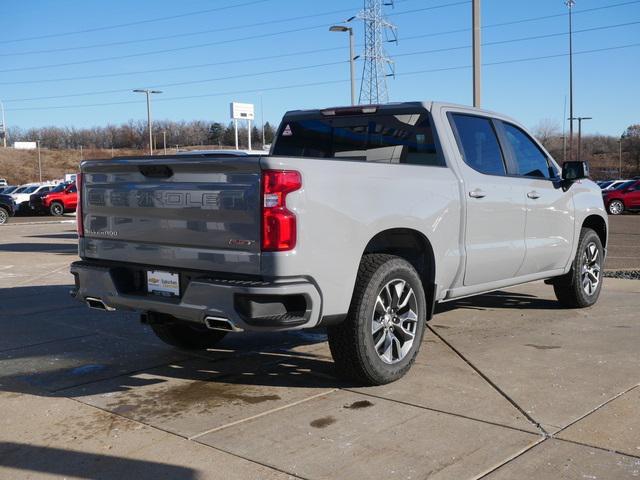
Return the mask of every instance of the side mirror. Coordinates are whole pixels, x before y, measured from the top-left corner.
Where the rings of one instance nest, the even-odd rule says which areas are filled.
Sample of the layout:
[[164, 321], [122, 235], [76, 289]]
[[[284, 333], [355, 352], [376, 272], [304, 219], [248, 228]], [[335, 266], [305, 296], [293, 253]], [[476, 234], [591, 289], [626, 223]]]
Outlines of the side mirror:
[[589, 177], [589, 170], [587, 162], [579, 161], [568, 161], [563, 164], [562, 171], [562, 179], [567, 182], [572, 182]]

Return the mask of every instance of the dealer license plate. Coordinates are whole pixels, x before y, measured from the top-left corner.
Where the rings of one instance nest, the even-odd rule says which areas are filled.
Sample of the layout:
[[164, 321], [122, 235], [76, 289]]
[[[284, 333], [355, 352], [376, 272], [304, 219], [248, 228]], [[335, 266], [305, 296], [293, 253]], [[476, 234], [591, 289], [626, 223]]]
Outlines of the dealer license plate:
[[150, 293], [166, 296], [179, 296], [180, 292], [179, 278], [179, 274], [161, 271], [147, 271], [147, 291]]

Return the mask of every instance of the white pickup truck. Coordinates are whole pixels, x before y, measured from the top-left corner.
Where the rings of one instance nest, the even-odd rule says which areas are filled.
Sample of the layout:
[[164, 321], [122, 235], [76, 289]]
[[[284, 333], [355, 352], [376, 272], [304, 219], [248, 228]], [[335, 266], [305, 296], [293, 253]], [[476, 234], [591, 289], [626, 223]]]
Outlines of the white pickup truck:
[[229, 332], [278, 330], [326, 327], [331, 350], [339, 372], [365, 384], [381, 384], [400, 378], [412, 365], [435, 304], [536, 280], [552, 284], [561, 305], [584, 308], [596, 302], [600, 291], [609, 228], [600, 190], [589, 178], [586, 163], [568, 161], [562, 170], [540, 144], [516, 120], [488, 111], [431, 101], [287, 112], [269, 155], [197, 153], [189, 155], [121, 158], [83, 162], [78, 183], [81, 194], [78, 210], [79, 254], [82, 260], [71, 265], [76, 281], [73, 295], [93, 308], [137, 310], [163, 341], [182, 348], [208, 348]]

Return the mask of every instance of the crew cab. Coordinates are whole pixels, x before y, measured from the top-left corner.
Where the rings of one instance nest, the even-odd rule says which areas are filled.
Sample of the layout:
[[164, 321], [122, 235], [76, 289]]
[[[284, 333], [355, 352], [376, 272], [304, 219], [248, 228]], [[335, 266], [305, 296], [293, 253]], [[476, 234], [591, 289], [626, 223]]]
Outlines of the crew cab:
[[603, 196], [603, 200], [608, 212], [613, 215], [617, 215], [621, 214], [625, 211], [640, 211], [640, 180], [630, 180], [611, 190], [606, 190], [602, 192]]
[[68, 212], [75, 212], [78, 199], [76, 184], [74, 182], [69, 184], [62, 184], [58, 187], [47, 193], [40, 198], [40, 208], [45, 211], [54, 216], [60, 216]]
[[600, 188], [588, 178], [587, 164], [567, 161], [562, 170], [547, 151], [517, 121], [495, 112], [436, 102], [403, 103], [287, 112], [268, 156], [199, 154], [84, 161], [77, 181], [80, 194], [77, 214], [80, 261], [71, 265], [76, 284], [71, 294], [94, 309], [138, 311], [161, 339], [180, 348], [208, 348], [231, 332], [326, 328], [337, 371], [363, 384], [383, 384], [401, 377], [413, 363], [435, 304], [536, 280], [551, 284], [561, 305], [584, 308], [594, 304], [601, 292], [608, 226]]

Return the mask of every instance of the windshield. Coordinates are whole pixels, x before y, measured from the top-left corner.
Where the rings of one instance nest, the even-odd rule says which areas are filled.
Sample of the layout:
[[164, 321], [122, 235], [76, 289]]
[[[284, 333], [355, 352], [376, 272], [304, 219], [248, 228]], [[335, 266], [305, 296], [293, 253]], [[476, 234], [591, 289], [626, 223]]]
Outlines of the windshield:
[[606, 188], [614, 182], [611, 181], [600, 182], [600, 188], [602, 189]]
[[38, 187], [39, 186], [32, 186], [27, 188], [21, 192], [19, 193], [31, 193], [35, 191]]
[[22, 193], [29, 187], [23, 186], [18, 188], [13, 192], [15, 194]]
[[62, 183], [64, 184], [60, 184], [51, 190], [52, 193], [56, 193], [64, 191], [67, 185], [67, 184]]
[[615, 187], [613, 190], [621, 190], [630, 186], [636, 181], [632, 180], [631, 181], [627, 181]]

